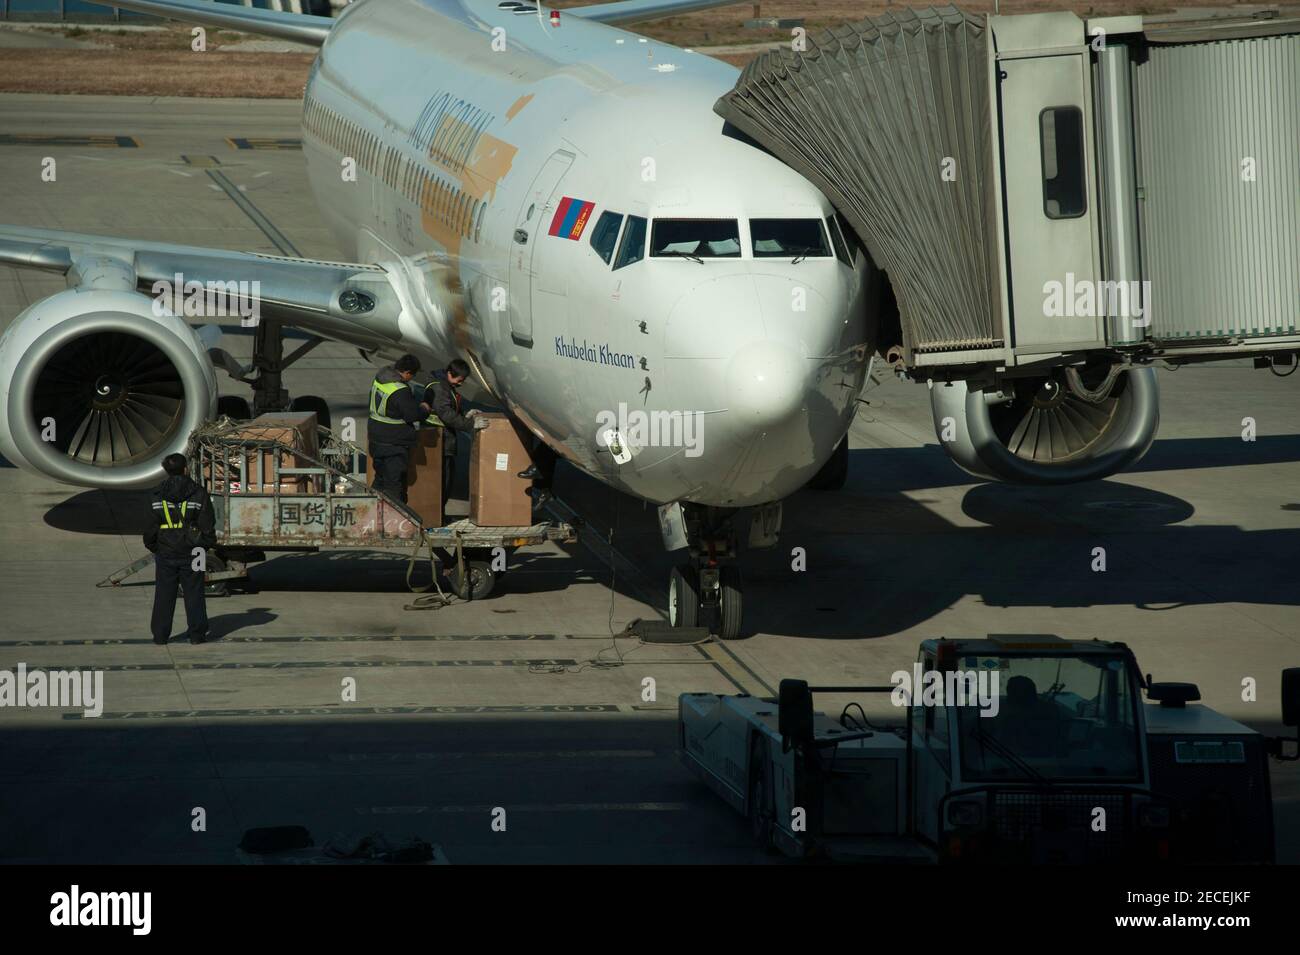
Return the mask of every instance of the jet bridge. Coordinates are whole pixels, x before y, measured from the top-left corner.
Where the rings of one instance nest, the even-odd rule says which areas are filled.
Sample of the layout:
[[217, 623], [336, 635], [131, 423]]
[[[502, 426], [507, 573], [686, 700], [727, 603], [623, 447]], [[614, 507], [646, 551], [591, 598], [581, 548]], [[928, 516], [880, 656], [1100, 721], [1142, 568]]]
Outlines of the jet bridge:
[[931, 381], [936, 423], [953, 416], [960, 434], [943, 438], [959, 464], [982, 476], [1049, 484], [1104, 476], [1137, 459], [1151, 442], [1158, 419], [1153, 364], [1252, 356], [1262, 365], [1293, 366], [1300, 338], [1300, 18], [1150, 21], [1138, 16], [1082, 20], [1070, 13], [978, 17], [949, 7], [877, 17], [807, 37], [804, 49], [774, 49], [751, 62], [715, 108], [730, 124], [822, 188], [857, 235], [866, 253], [889, 277], [899, 317], [882, 328], [881, 352], [913, 378]]

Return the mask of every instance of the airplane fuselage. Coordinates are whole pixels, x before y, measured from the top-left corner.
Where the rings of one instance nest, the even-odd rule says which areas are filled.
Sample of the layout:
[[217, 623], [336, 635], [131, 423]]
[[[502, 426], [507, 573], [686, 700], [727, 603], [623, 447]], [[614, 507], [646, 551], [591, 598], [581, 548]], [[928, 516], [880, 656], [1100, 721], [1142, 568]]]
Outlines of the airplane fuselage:
[[[741, 506], [782, 499], [812, 478], [847, 430], [875, 345], [875, 316], [867, 306], [880, 275], [839, 234], [830, 203], [814, 186], [758, 147], [727, 133], [711, 106], [735, 82], [736, 70], [720, 61], [570, 15], [558, 27], [512, 9], [461, 0], [363, 0], [346, 9], [323, 46], [304, 95], [303, 140], [311, 186], [331, 228], [356, 261], [381, 264], [403, 275], [410, 300], [403, 314], [403, 342], [432, 369], [464, 356], [493, 397], [564, 457], [606, 482], [648, 500]], [[802, 255], [782, 251], [787, 219], [820, 222], [825, 245]]]

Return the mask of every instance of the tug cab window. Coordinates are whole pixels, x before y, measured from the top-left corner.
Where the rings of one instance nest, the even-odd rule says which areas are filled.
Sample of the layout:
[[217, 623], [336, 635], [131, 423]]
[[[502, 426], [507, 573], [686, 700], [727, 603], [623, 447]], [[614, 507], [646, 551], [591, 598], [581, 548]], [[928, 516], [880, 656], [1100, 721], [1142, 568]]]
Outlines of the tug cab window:
[[636, 216], [628, 216], [627, 225], [623, 233], [614, 267], [615, 271], [645, 258], [645, 251], [647, 227], [647, 219]]
[[830, 257], [831, 251], [821, 221], [815, 219], [750, 219], [750, 227], [754, 258], [771, 257], [789, 258], [818, 257]]
[[1081, 218], [1086, 212], [1086, 167], [1085, 162], [1082, 112], [1077, 106], [1045, 108], [1040, 115], [1040, 125], [1044, 210], [1049, 219]]
[[623, 218], [622, 214], [609, 211], [605, 211], [600, 216], [591, 234], [590, 245], [606, 264], [610, 263], [617, 243], [618, 235]]
[[701, 260], [705, 258], [739, 257], [741, 248], [737, 220], [721, 219], [655, 219], [651, 238], [651, 257], [681, 257]]

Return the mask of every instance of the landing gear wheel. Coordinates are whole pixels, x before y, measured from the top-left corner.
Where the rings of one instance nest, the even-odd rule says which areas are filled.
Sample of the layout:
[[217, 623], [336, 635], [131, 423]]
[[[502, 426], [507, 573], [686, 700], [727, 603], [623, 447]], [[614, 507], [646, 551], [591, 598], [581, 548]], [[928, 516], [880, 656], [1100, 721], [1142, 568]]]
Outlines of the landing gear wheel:
[[671, 574], [668, 600], [669, 622], [673, 628], [693, 628], [698, 626], [700, 605], [697, 578], [694, 568], [687, 566], [674, 568]]
[[329, 429], [331, 425], [331, 414], [327, 403], [318, 396], [307, 395], [294, 398], [290, 404], [290, 411], [305, 412], [314, 411], [317, 416], [317, 425]]
[[252, 415], [250, 406], [248, 401], [242, 397], [233, 395], [224, 395], [218, 397], [217, 410], [217, 416], [225, 416], [237, 421], [246, 421], [251, 419]]
[[483, 599], [490, 595], [495, 586], [496, 576], [487, 561], [467, 560], [465, 564], [465, 576], [459, 575], [454, 564], [450, 567], [448, 575], [453, 591], [460, 599], [470, 601]]
[[751, 746], [749, 799], [747, 804], [751, 835], [756, 846], [767, 852], [772, 852], [774, 847], [773, 838], [774, 816], [766, 776], [766, 765], [761, 749], [763, 744], [756, 739]]
[[743, 584], [740, 567], [728, 565], [721, 568], [719, 587], [719, 605], [720, 623], [717, 635], [724, 640], [733, 640], [741, 638], [742, 607], [743, 603]]
[[836, 447], [832, 455], [819, 471], [807, 485], [807, 489], [823, 491], [841, 490], [847, 481], [849, 457], [847, 434]]

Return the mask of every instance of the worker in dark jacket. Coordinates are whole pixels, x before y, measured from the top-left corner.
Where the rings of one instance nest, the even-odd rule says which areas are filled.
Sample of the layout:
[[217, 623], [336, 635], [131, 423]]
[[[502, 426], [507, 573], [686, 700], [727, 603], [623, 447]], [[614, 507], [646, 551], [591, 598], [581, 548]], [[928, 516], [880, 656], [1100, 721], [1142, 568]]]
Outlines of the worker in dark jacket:
[[144, 545], [155, 554], [156, 582], [151, 627], [154, 644], [165, 645], [171, 634], [178, 582], [182, 590], [190, 642], [201, 645], [207, 639], [208, 627], [204, 593], [206, 550], [216, 545], [214, 511], [209, 493], [186, 476], [187, 462], [182, 454], [170, 454], [163, 459], [163, 467], [168, 477], [154, 490], [151, 505], [151, 523], [143, 538]]
[[407, 475], [411, 450], [417, 442], [416, 425], [430, 413], [429, 404], [419, 402], [408, 384], [420, 368], [419, 360], [410, 354], [401, 357], [394, 365], [381, 368], [372, 383], [369, 405], [368, 444], [375, 475], [374, 488], [404, 503], [407, 499]]
[[427, 424], [450, 429], [443, 434], [443, 496], [444, 506], [449, 497], [456, 470], [457, 441], [456, 430], [469, 431], [487, 427], [488, 421], [478, 417], [479, 412], [475, 409], [462, 414], [462, 397], [458, 390], [468, 377], [469, 367], [465, 361], [458, 358], [449, 363], [441, 378], [437, 378], [426, 387], [426, 400], [432, 411], [426, 420]]

